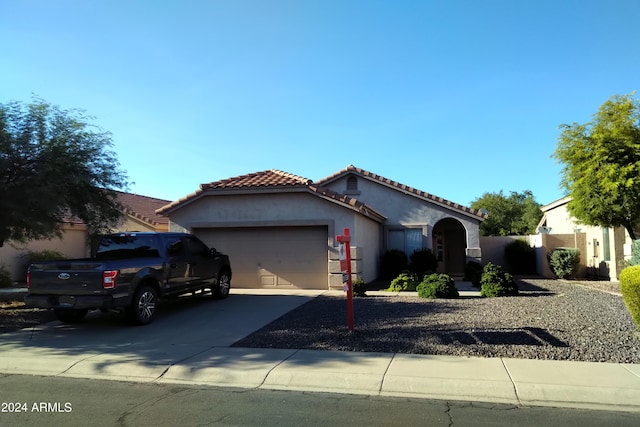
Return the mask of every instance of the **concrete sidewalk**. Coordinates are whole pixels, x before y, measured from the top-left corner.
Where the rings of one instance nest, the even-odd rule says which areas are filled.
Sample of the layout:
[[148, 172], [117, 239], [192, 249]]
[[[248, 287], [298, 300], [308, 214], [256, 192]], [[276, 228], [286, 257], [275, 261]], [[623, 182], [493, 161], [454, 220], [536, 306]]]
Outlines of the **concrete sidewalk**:
[[[245, 291], [246, 295], [237, 295], [224, 301], [202, 304], [196, 303], [188, 310], [178, 310], [143, 328], [129, 328], [111, 321], [92, 320], [80, 326], [63, 325], [58, 322], [0, 335], [0, 373], [74, 377], [144, 382], [195, 384], [224, 387], [290, 390], [501, 403], [528, 406], [546, 406], [640, 412], [640, 364], [627, 364], [529, 360], [505, 358], [464, 358], [448, 356], [246, 348], [229, 347], [232, 343], [320, 293], [298, 292], [294, 295], [271, 295], [267, 292], [251, 295], [255, 291]], [[244, 319], [244, 324], [221, 323], [233, 313]], [[269, 298], [269, 314], [261, 312], [265, 296]], [[203, 328], [203, 317], [208, 321], [207, 328]], [[214, 327], [222, 325], [220, 333]]]
[[444, 356], [299, 350], [215, 347], [191, 352], [187, 349], [182, 356], [168, 361], [166, 352], [154, 363], [135, 354], [83, 353], [73, 357], [42, 352], [25, 353], [24, 349], [4, 349], [0, 353], [0, 372], [7, 374], [20, 374], [87, 378], [142, 382], [177, 383], [239, 388], [291, 390], [468, 401], [503, 403], [528, 406], [545, 406], [640, 412], [640, 365], [626, 364], [528, 360], [503, 358], [463, 358]]

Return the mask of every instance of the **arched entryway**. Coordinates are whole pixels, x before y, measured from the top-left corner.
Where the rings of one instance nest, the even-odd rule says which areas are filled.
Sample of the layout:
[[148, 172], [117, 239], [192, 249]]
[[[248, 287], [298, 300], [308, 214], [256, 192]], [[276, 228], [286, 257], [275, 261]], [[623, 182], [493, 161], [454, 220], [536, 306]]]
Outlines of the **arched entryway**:
[[453, 218], [446, 218], [437, 222], [433, 228], [432, 239], [433, 250], [438, 259], [438, 272], [458, 276], [464, 275], [464, 268], [466, 264], [466, 231], [461, 222]]

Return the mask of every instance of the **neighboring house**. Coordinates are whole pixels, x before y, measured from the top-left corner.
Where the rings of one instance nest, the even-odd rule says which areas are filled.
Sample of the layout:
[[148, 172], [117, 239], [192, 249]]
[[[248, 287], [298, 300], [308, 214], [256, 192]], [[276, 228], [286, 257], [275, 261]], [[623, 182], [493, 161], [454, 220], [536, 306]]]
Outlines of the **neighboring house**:
[[247, 288], [283, 286], [316, 289], [343, 288], [335, 239], [345, 228], [349, 228], [352, 238], [352, 272], [366, 281], [377, 279], [380, 257], [387, 249], [399, 249], [410, 255], [415, 249], [432, 248], [439, 258], [439, 271], [462, 276], [467, 260], [480, 260], [479, 224], [486, 217], [479, 212], [349, 165], [344, 169], [317, 182], [278, 170], [258, 172], [201, 185], [197, 191], [160, 209], [156, 213], [169, 216], [169, 230], [191, 232], [208, 244], [229, 255], [233, 267], [234, 286]]
[[[5, 264], [15, 281], [23, 281], [26, 268], [24, 255], [30, 251], [55, 250], [70, 258], [82, 258], [88, 256], [90, 249], [90, 237], [86, 225], [76, 218], [67, 218], [62, 227], [62, 238], [36, 240], [23, 244], [7, 242], [0, 249], [0, 263]], [[117, 192], [119, 201], [123, 204], [125, 208], [123, 220], [113, 231], [167, 231], [169, 222], [167, 217], [156, 214], [156, 210], [170, 202], [163, 199], [159, 199], [122, 192]]]
[[541, 207], [543, 216], [538, 225], [539, 234], [536, 238], [535, 246], [540, 249], [538, 260], [538, 273], [548, 277], [554, 277], [548, 265], [547, 255], [550, 251], [558, 247], [570, 247], [579, 248], [581, 255], [581, 267], [578, 273], [578, 277], [604, 278], [617, 281], [625, 259], [630, 256], [631, 240], [624, 227], [610, 228], [591, 226], [580, 224], [569, 213], [566, 207], [571, 197], [566, 197]]

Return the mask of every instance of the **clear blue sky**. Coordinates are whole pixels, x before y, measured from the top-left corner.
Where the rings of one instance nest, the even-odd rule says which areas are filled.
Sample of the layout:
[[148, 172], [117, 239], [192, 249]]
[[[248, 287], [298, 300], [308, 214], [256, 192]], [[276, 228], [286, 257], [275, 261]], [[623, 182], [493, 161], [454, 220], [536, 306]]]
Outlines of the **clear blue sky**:
[[131, 192], [173, 200], [197, 190], [198, 184], [273, 168], [318, 180], [351, 164], [466, 206], [486, 192], [531, 190], [539, 203], [546, 204], [564, 195], [560, 187], [560, 166], [552, 159], [561, 123], [586, 122], [612, 94], [627, 94], [640, 88], [640, 0], [461, 0], [420, 1], [281, 0], [88, 0], [0, 0], [0, 103], [11, 100], [30, 101], [33, 94], [64, 108], [82, 108], [95, 117], [94, 123], [112, 133], [115, 151], [132, 182]]

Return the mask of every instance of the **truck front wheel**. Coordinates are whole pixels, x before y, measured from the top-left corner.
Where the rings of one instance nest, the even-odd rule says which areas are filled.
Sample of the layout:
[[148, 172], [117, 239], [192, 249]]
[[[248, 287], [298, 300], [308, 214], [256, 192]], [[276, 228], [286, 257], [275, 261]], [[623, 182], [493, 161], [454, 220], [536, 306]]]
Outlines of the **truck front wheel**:
[[146, 285], [142, 285], [137, 290], [133, 298], [131, 305], [127, 307], [127, 315], [130, 322], [136, 325], [144, 325], [152, 322], [155, 317], [157, 308], [158, 298], [157, 292], [153, 287]]
[[60, 309], [54, 309], [54, 312], [57, 319], [65, 323], [73, 324], [74, 323], [78, 323], [82, 321], [89, 310]]
[[215, 298], [220, 299], [226, 298], [229, 294], [231, 285], [231, 280], [230, 273], [226, 270], [222, 270], [219, 274], [218, 278], [217, 283], [212, 290], [212, 293]]

